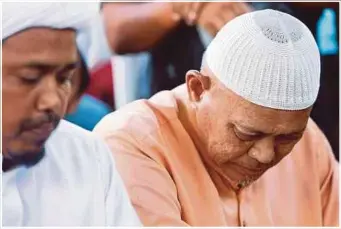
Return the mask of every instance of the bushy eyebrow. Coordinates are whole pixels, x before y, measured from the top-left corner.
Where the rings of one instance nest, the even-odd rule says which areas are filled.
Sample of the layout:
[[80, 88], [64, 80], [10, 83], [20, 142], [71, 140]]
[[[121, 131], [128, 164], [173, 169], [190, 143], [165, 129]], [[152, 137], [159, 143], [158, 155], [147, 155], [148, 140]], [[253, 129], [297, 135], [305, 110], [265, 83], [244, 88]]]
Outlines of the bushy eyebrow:
[[24, 65], [23, 66], [23, 67], [37, 69], [41, 70], [58, 69], [58, 71], [62, 71], [74, 69], [78, 67], [79, 63], [77, 62], [71, 62], [66, 64], [61, 67], [57, 65], [53, 64], [44, 63], [40, 62], [29, 62]]
[[[270, 133], [257, 130], [252, 127], [244, 125], [244, 124], [237, 123], [233, 124], [238, 127], [242, 127], [241, 128], [247, 131], [248, 132], [244, 134], [261, 135], [268, 135], [273, 133]], [[286, 136], [293, 135], [298, 135], [302, 133], [303, 131], [304, 133], [305, 128], [305, 126], [303, 129], [295, 132], [285, 134], [281, 134]]]
[[252, 127], [247, 126], [242, 124], [236, 123], [233, 125], [239, 129], [237, 130], [241, 130], [237, 127], [239, 127], [243, 130], [247, 131], [248, 132], [244, 134], [246, 134], [251, 133], [249, 134], [256, 135], [261, 135], [270, 134], [268, 133], [267, 133], [257, 130]]

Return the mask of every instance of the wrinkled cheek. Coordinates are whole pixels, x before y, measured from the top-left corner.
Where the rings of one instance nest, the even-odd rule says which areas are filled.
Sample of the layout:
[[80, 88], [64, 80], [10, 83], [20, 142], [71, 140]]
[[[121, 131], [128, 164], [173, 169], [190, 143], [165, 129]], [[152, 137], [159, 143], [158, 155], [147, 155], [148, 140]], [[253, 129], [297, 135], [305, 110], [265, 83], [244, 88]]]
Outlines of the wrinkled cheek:
[[20, 127], [20, 121], [24, 119], [22, 117], [25, 113], [26, 112], [21, 112], [13, 105], [8, 107], [7, 106], [3, 106], [2, 115], [1, 113], [2, 123], [1, 129], [2, 127], [1, 136], [2, 134], [2, 139], [5, 140], [4, 138], [15, 137], [13, 136], [17, 135]]
[[290, 154], [294, 147], [294, 145], [289, 145], [291, 146], [286, 146], [276, 147], [275, 151], [276, 155], [276, 158], [278, 162], [280, 161], [288, 155]]
[[215, 143], [211, 145], [210, 154], [211, 152], [212, 158], [217, 165], [221, 165], [227, 162], [235, 159], [247, 153], [247, 149], [239, 146], [238, 144], [230, 141], [223, 141], [220, 143]]
[[12, 152], [18, 152], [23, 150], [23, 147], [24, 149], [26, 145], [30, 145], [24, 140], [26, 139], [16, 138], [11, 138], [13, 139], [8, 139], [7, 148]]
[[69, 84], [65, 85], [64, 90], [64, 94], [67, 100], [69, 100], [71, 98], [72, 92], [72, 87], [71, 83], [67, 83]]
[[71, 86], [67, 86], [65, 87], [64, 87], [62, 92], [60, 94], [61, 101], [62, 107], [63, 115], [66, 113], [68, 105], [71, 102], [72, 94]]
[[13, 151], [13, 149], [16, 149], [19, 144], [19, 146], [21, 145], [19, 141], [15, 139], [18, 134], [13, 131], [10, 133], [11, 132], [2, 133], [2, 149], [4, 153], [8, 153], [8, 151]]

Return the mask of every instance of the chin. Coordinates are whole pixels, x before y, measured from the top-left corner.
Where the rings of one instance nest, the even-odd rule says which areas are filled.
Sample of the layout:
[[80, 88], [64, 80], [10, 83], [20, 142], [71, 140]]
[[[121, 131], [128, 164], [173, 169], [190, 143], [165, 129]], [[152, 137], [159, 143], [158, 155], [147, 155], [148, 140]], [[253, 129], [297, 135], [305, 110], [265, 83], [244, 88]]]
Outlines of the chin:
[[234, 190], [238, 191], [245, 188], [249, 186], [254, 182], [258, 180], [268, 169], [250, 170], [238, 166], [234, 166], [228, 169], [224, 169], [223, 172], [225, 177], [229, 182]]
[[10, 155], [11, 160], [23, 165], [27, 166], [31, 166], [37, 164], [45, 155], [45, 143], [42, 144], [29, 146], [24, 147], [20, 149], [9, 149], [8, 152], [9, 157]]

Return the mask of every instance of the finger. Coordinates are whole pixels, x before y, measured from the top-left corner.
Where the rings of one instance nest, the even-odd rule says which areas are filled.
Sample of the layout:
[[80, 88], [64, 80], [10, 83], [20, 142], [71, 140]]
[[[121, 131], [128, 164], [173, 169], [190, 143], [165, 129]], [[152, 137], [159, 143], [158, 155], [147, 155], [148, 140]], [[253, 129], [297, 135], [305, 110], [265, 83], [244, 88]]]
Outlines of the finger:
[[212, 24], [213, 30], [212, 28], [213, 32], [214, 37], [218, 31], [226, 24], [224, 18], [221, 17], [221, 16], [217, 16], [213, 18], [212, 18], [210, 22]]
[[171, 2], [170, 5], [172, 11], [171, 16], [174, 21], [178, 21], [181, 20], [181, 16], [179, 12], [179, 5], [180, 4]]
[[184, 2], [171, 2], [173, 9], [173, 11], [177, 13], [183, 17], [187, 16], [188, 12], [187, 12], [189, 8], [189, 5], [192, 3]]
[[224, 25], [228, 22], [235, 18], [237, 16], [235, 12], [233, 11], [232, 6], [233, 5], [224, 5], [224, 7], [221, 7], [219, 11], [216, 15], [216, 17], [220, 19], [220, 20]]
[[189, 20], [188, 13], [189, 15], [190, 5], [193, 3], [189, 2], [181, 2], [180, 4], [179, 11], [183, 20], [189, 25]]
[[196, 2], [191, 2], [190, 6], [189, 4], [188, 19], [189, 23], [193, 25], [197, 20], [199, 16], [204, 5], [204, 3], [203, 2], [195, 1]]
[[176, 21], [180, 21], [181, 20], [181, 16], [177, 13], [173, 13], [172, 16], [171, 14], [172, 20]]
[[242, 10], [242, 13], [247, 13], [253, 11], [253, 8], [251, 4], [245, 3], [240, 3], [240, 5], [239, 5]]
[[251, 7], [246, 3], [241, 2], [237, 2], [232, 5], [232, 9], [236, 15], [237, 16], [238, 16], [251, 11]]
[[192, 4], [194, 3], [190, 2], [185, 3], [183, 5], [183, 9], [182, 11], [185, 17], [188, 18], [189, 13], [191, 10]]
[[232, 20], [236, 17], [238, 16], [234, 11], [230, 10], [226, 11], [225, 9], [225, 12], [221, 14], [216, 15], [220, 18], [220, 20], [224, 22], [224, 25], [228, 22]]
[[217, 31], [213, 23], [209, 22], [208, 23], [207, 22], [203, 28], [213, 37], [216, 35]]
[[205, 2], [201, 2], [197, 1], [195, 2], [193, 2], [191, 7], [191, 11], [195, 13], [194, 14], [198, 17], [200, 14], [205, 4]]

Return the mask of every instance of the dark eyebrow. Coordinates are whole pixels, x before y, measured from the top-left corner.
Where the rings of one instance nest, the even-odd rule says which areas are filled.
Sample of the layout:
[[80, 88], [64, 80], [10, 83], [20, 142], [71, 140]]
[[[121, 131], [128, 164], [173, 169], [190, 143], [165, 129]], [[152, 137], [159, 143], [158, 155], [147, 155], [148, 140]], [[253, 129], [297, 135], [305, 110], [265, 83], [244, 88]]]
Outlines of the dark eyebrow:
[[304, 128], [298, 131], [287, 134], [285, 135], [297, 135], [301, 134], [305, 131], [306, 127], [304, 127]]
[[80, 67], [81, 63], [80, 65], [80, 62], [74, 62], [76, 63], [71, 63], [63, 66], [63, 67], [59, 69], [59, 72], [63, 71], [67, 71], [75, 69], [79, 67]]
[[[254, 128], [243, 125], [244, 124], [235, 123], [234, 125], [238, 127], [240, 127], [250, 133], [252, 133], [252, 135], [264, 135], [269, 133], [265, 133], [258, 130], [255, 130]], [[247, 134], [246, 132], [245, 134]]]
[[[265, 135], [270, 134], [272, 133], [261, 132], [263, 131], [255, 130], [254, 128], [243, 125], [244, 124], [235, 123], [235, 126], [238, 126], [242, 128], [255, 135]], [[284, 134], [282, 135], [289, 136], [294, 135], [298, 135], [305, 131], [306, 127], [304, 127], [304, 128], [298, 131], [290, 133]], [[247, 134], [246, 132], [245, 134]]]
[[74, 62], [68, 63], [64, 65], [61, 68], [59, 65], [43, 63], [41, 62], [29, 62], [25, 64], [24, 67], [37, 69], [48, 70], [53, 69], [57, 69], [58, 67], [58, 71], [70, 70], [78, 67], [79, 66], [79, 62]]

